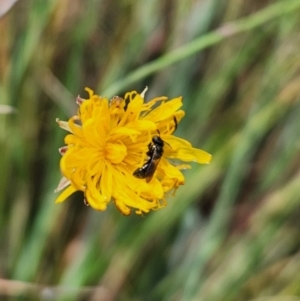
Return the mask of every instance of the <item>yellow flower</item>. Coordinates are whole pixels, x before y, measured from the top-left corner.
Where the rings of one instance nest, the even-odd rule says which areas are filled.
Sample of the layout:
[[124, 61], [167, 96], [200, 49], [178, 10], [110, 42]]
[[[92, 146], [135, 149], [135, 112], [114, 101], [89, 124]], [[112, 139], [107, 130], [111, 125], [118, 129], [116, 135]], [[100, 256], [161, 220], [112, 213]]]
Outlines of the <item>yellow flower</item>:
[[[172, 159], [179, 161], [193, 161], [203, 164], [211, 162], [211, 155], [202, 150], [193, 148], [189, 142], [173, 135], [173, 133], [184, 114], [184, 110], [179, 110], [182, 105], [182, 98], [178, 97], [168, 101], [166, 97], [156, 97], [145, 104], [144, 97], [147, 88], [140, 94], [134, 91], [127, 93], [124, 99], [120, 97], [115, 97], [110, 100], [94, 94], [92, 90], [85, 88], [89, 95], [88, 99], [77, 98], [79, 109], [77, 115], [70, 118], [68, 122], [57, 120], [59, 126], [70, 133], [65, 138], [65, 146], [60, 149], [61, 157], [60, 166], [63, 177], [55, 191], [65, 190], [58, 196], [56, 203], [62, 202], [77, 190], [84, 192], [86, 203], [97, 210], [104, 211], [109, 203], [113, 202], [124, 215], [129, 215], [133, 207], [137, 215], [166, 206], [166, 197], [176, 190], [180, 185], [184, 184], [184, 176], [180, 170], [190, 168], [189, 165], [176, 163]], [[163, 147], [155, 144], [156, 139], [162, 141]], [[141, 171], [138, 177], [136, 171]]]

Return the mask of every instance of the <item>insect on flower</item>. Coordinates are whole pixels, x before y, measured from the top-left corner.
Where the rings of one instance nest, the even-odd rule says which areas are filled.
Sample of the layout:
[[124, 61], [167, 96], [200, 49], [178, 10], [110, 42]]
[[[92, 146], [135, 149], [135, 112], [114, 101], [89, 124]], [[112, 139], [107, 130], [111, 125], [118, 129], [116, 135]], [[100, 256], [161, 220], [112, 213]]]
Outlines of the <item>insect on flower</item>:
[[152, 141], [148, 146], [148, 151], [147, 153], [148, 159], [144, 165], [140, 168], [136, 169], [133, 174], [136, 177], [142, 179], [146, 179], [147, 183], [151, 181], [152, 178], [160, 160], [163, 154], [163, 150], [164, 142], [159, 136], [155, 135], [154, 137], [153, 135]]
[[182, 103], [182, 97], [177, 97], [170, 99], [164, 96], [156, 97], [146, 102], [144, 100], [147, 89], [140, 93], [133, 91], [126, 93], [124, 97], [115, 96], [111, 100], [95, 94], [92, 90], [87, 88], [88, 99], [77, 97], [78, 112], [67, 121], [57, 120], [58, 125], [69, 133], [64, 138], [65, 145], [59, 149], [61, 155], [60, 166], [62, 177], [56, 190], [61, 192], [55, 202], [60, 203], [64, 201], [76, 191], [83, 191], [85, 203], [96, 210], [105, 211], [110, 204], [114, 204], [122, 214], [128, 215], [134, 210], [136, 214], [142, 214], [164, 207], [167, 203], [166, 198], [184, 184], [185, 180], [182, 170], [190, 168], [189, 164], [179, 164], [180, 161], [204, 164], [210, 163], [212, 156], [203, 150], [195, 148], [188, 141], [173, 135], [177, 125], [186, 113], [181, 109]]
[[[147, 154], [148, 158], [144, 165], [134, 171], [133, 175], [138, 178], [142, 179], [146, 179], [146, 183], [150, 182], [156, 170], [160, 160], [163, 155], [164, 149], [163, 150], [164, 145], [164, 141], [162, 140], [160, 136], [156, 135], [152, 137], [152, 141], [148, 146], [148, 150]], [[177, 122], [176, 117], [173, 116], [174, 122], [174, 129], [173, 133], [176, 131], [177, 127]]]

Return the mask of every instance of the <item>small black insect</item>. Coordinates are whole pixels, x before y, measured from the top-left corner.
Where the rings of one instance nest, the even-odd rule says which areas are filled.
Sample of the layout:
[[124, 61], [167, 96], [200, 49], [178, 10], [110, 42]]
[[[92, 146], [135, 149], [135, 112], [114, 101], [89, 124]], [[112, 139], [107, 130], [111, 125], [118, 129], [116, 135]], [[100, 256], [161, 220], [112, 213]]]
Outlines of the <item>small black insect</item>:
[[133, 174], [136, 177], [142, 179], [146, 179], [147, 184], [152, 178], [159, 162], [163, 154], [164, 141], [158, 136], [157, 135], [152, 137], [152, 141], [148, 146], [148, 151], [147, 153], [148, 159], [142, 167], [135, 170]]
[[[146, 179], [146, 183], [150, 182], [155, 172], [159, 162], [164, 152], [164, 142], [161, 138], [161, 137], [156, 135], [152, 137], [152, 142], [148, 144], [148, 150], [146, 154], [147, 154], [148, 158], [147, 160], [142, 167], [139, 168], [134, 171], [133, 175], [138, 178], [142, 179]], [[177, 129], [177, 120], [175, 116], [173, 116], [174, 123], [174, 127], [173, 132]]]

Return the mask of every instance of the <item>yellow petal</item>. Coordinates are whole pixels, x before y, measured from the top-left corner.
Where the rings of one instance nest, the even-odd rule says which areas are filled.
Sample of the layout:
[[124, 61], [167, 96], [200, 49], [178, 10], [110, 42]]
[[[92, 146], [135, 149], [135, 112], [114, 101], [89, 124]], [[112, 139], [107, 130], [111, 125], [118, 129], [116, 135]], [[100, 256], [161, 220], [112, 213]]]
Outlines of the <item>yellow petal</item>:
[[105, 143], [106, 133], [106, 131], [103, 125], [99, 126], [96, 125], [93, 119], [89, 119], [83, 124], [82, 129], [83, 134], [86, 141], [87, 142], [97, 148], [98, 147], [104, 147]]
[[56, 203], [60, 203], [64, 201], [72, 194], [77, 191], [77, 189], [71, 185], [63, 191], [58, 197], [55, 202]]
[[88, 87], [84, 87], [86, 88], [84, 90], [88, 92], [89, 96], [89, 98], [92, 98], [93, 94], [94, 96], [94, 91]]
[[125, 127], [118, 127], [116, 128], [111, 130], [110, 135], [110, 139], [113, 140], [117, 140], [121, 137], [128, 137], [126, 136], [134, 137], [138, 136], [140, 133], [140, 131], [138, 130]]
[[113, 175], [113, 180], [114, 178], [113, 185], [114, 188], [113, 193], [113, 198], [118, 202], [119, 206], [121, 201], [124, 203], [125, 207], [130, 207], [139, 209], [144, 212], [148, 212], [157, 206], [153, 200], [148, 200], [144, 199], [138, 195], [137, 191], [135, 191], [132, 182], [137, 183], [139, 180], [128, 174], [123, 174], [120, 169], [116, 170], [117, 169], [112, 169]]
[[119, 126], [122, 126], [131, 121], [136, 120], [137, 120], [139, 116], [143, 105], [144, 100], [139, 94], [134, 91], [130, 92], [125, 95], [125, 99], [129, 99], [129, 102], [126, 110], [119, 123]]
[[175, 179], [179, 182], [184, 183], [184, 177], [180, 170], [171, 164], [164, 158], [162, 158], [159, 165], [158, 171], [159, 171], [169, 178], [174, 179]]
[[177, 137], [173, 135], [162, 135], [162, 139], [166, 142], [166, 151], [168, 148], [168, 146], [171, 147], [172, 151], [176, 151], [178, 149], [182, 147], [190, 147], [192, 146], [191, 143], [184, 139]]
[[93, 177], [97, 174], [101, 175], [102, 173], [104, 162], [104, 154], [102, 154], [99, 152], [94, 154], [88, 159], [87, 166], [87, 171], [89, 175], [89, 177]]
[[156, 124], [152, 121], [148, 120], [135, 120], [130, 122], [125, 126], [128, 128], [132, 128], [138, 131], [155, 131], [157, 127], [156, 128]]
[[170, 117], [171, 116], [173, 116], [176, 111], [182, 106], [182, 97], [177, 97], [167, 102], [162, 104], [147, 114], [144, 118], [147, 120], [151, 120], [155, 122], [163, 120]]
[[118, 199], [115, 199], [115, 204], [118, 209], [123, 215], [127, 216], [131, 214], [131, 209], [124, 204], [125, 203]]
[[107, 143], [105, 147], [105, 158], [110, 162], [113, 164], [117, 164], [122, 162], [127, 154], [127, 149], [125, 145], [121, 142], [117, 143]]
[[87, 201], [91, 207], [95, 209], [96, 210], [102, 211], [106, 210], [107, 206], [107, 202], [104, 201], [103, 197], [97, 190], [93, 190], [93, 194], [91, 190], [92, 189], [88, 189], [85, 194]]
[[110, 200], [112, 195], [113, 180], [112, 177], [112, 169], [113, 167], [109, 164], [111, 163], [105, 163], [103, 169], [102, 175], [100, 183], [101, 187], [101, 192], [104, 197], [108, 200]]
[[207, 164], [211, 162], [212, 156], [208, 153], [207, 152], [200, 149], [189, 147], [182, 147], [175, 152], [169, 155], [169, 158], [175, 158], [183, 161], [190, 162], [196, 162], [202, 164]]
[[83, 135], [82, 130], [80, 125], [74, 123], [76, 122], [73, 121], [80, 119], [76, 116], [73, 116], [73, 117], [69, 119], [68, 124], [73, 134], [77, 136], [78, 137], [83, 138]]
[[85, 170], [81, 168], [76, 168], [72, 173], [70, 179], [72, 183], [73, 186], [78, 190], [85, 191], [86, 187], [86, 170]]

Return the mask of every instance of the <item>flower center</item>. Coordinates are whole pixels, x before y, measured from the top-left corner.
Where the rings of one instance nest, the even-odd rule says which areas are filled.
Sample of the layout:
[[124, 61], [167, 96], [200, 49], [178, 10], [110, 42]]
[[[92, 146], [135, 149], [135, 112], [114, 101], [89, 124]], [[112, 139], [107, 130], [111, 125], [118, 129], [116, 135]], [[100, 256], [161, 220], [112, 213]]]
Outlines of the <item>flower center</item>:
[[114, 143], [108, 142], [107, 144], [106, 142], [105, 153], [105, 158], [111, 162], [111, 163], [116, 164], [122, 162], [125, 157], [127, 154], [127, 149], [125, 145], [123, 143], [119, 142]]

